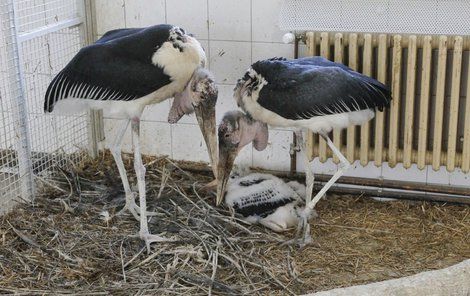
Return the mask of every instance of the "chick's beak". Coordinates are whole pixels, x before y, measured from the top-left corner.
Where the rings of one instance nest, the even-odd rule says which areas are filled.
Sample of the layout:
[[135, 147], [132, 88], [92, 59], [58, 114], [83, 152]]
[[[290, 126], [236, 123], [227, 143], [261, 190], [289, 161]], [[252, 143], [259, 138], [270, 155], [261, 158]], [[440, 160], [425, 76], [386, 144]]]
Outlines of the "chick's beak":
[[223, 142], [219, 142], [219, 158], [217, 168], [217, 190], [216, 205], [220, 205], [224, 198], [227, 184], [235, 159], [237, 155], [237, 149], [235, 148], [226, 147]]

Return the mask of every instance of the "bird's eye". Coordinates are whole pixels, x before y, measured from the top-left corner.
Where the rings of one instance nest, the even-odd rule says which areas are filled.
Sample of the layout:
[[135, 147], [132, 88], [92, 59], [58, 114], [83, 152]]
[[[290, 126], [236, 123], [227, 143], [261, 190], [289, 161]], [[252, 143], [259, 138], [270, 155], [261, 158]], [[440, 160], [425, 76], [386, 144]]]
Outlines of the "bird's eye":
[[228, 138], [230, 135], [229, 134], [225, 134], [225, 138]]

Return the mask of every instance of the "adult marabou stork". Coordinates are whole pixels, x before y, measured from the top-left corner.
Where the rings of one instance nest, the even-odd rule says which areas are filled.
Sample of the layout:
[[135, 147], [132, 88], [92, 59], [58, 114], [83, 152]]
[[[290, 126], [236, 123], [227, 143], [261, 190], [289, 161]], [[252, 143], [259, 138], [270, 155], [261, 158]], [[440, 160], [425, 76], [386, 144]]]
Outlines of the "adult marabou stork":
[[353, 125], [360, 125], [374, 117], [376, 109], [381, 110], [389, 106], [391, 98], [390, 90], [386, 86], [374, 79], [358, 73], [343, 65], [329, 61], [321, 57], [312, 57], [291, 60], [283, 58], [275, 58], [259, 61], [253, 64], [238, 82], [234, 90], [234, 97], [237, 103], [247, 114], [241, 116], [237, 113], [225, 117], [219, 127], [219, 149], [217, 201], [221, 202], [225, 193], [227, 178], [231, 170], [235, 157], [242, 147], [251, 142], [256, 150], [261, 150], [266, 147], [268, 136], [267, 125], [295, 128], [303, 149], [306, 149], [302, 136], [302, 130], [309, 130], [322, 136], [340, 161], [339, 169], [312, 200], [313, 177], [308, 160], [305, 156], [307, 178], [306, 207], [299, 224], [299, 231], [303, 231], [302, 245], [311, 239], [307, 218], [317, 202], [350, 165], [346, 159], [327, 136], [332, 129], [341, 129]]
[[[179, 27], [164, 24], [144, 28], [122, 29], [110, 31], [92, 45], [82, 48], [77, 54], [51, 82], [46, 92], [44, 106], [45, 112], [57, 112], [62, 113], [79, 112], [88, 108], [97, 109], [105, 109], [111, 113], [127, 119], [119, 130], [111, 151], [116, 163], [122, 180], [126, 198], [126, 204], [123, 210], [129, 210], [140, 223], [140, 237], [145, 241], [148, 249], [151, 242], [165, 241], [167, 239], [149, 233], [147, 219], [146, 204], [145, 171], [141, 157], [139, 136], [140, 132], [140, 118], [145, 106], [163, 101], [173, 96], [174, 100], [168, 118], [169, 123], [175, 123], [184, 115], [195, 111], [198, 122], [205, 139], [212, 164], [216, 160], [215, 107], [217, 92], [213, 77], [203, 68], [206, 61], [205, 53], [199, 42]], [[134, 166], [136, 173], [139, 193], [140, 207], [136, 205], [134, 196], [130, 188], [121, 156], [121, 142], [130, 122], [131, 123], [134, 151]]]

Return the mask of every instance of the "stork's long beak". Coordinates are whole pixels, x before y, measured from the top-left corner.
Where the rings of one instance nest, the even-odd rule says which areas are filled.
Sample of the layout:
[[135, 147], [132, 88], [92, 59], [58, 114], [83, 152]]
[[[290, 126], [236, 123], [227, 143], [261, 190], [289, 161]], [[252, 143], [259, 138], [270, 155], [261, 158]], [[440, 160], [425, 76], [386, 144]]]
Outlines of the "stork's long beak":
[[216, 129], [215, 106], [215, 100], [208, 100], [211, 101], [207, 104], [200, 104], [194, 107], [197, 120], [204, 138], [210, 158], [211, 166], [213, 172], [215, 177], [217, 178], [217, 146]]
[[219, 156], [217, 168], [217, 192], [216, 205], [220, 205], [224, 198], [227, 184], [235, 159], [238, 153], [237, 148], [233, 147], [228, 147], [223, 143], [219, 141]]

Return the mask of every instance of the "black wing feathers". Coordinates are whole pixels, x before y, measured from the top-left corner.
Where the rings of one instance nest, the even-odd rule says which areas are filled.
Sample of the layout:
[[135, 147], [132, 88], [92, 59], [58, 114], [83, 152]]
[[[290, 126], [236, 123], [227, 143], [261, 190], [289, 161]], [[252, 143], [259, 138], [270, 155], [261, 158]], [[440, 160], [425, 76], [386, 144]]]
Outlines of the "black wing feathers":
[[261, 106], [287, 119], [308, 119], [315, 116], [321, 116], [376, 108], [381, 111], [390, 104], [391, 96], [389, 88], [376, 80], [356, 72], [344, 65], [332, 62], [320, 57], [312, 57], [293, 60], [280, 59], [260, 61], [252, 65], [252, 68], [268, 82], [260, 91], [258, 102]]
[[53, 79], [46, 92], [44, 107], [46, 112], [52, 111], [56, 102], [69, 97], [99, 100], [132, 100], [149, 94], [171, 82], [171, 78], [163, 72], [163, 69], [152, 64], [151, 58], [160, 45], [168, 39], [171, 25], [159, 25], [147, 28], [125, 29], [115, 30], [108, 32], [100, 39], [95, 44], [82, 48], [63, 70]]
[[245, 217], [256, 215], [264, 218], [273, 213], [280, 207], [284, 206], [289, 203], [294, 202], [296, 198], [287, 196], [283, 198], [276, 200], [262, 200], [264, 195], [268, 195], [273, 194], [273, 189], [269, 189], [268, 192], [262, 192], [257, 196], [253, 197], [254, 201], [258, 199], [261, 200], [255, 203], [251, 203], [246, 205], [240, 205], [238, 202], [234, 203], [233, 207], [235, 211]]

